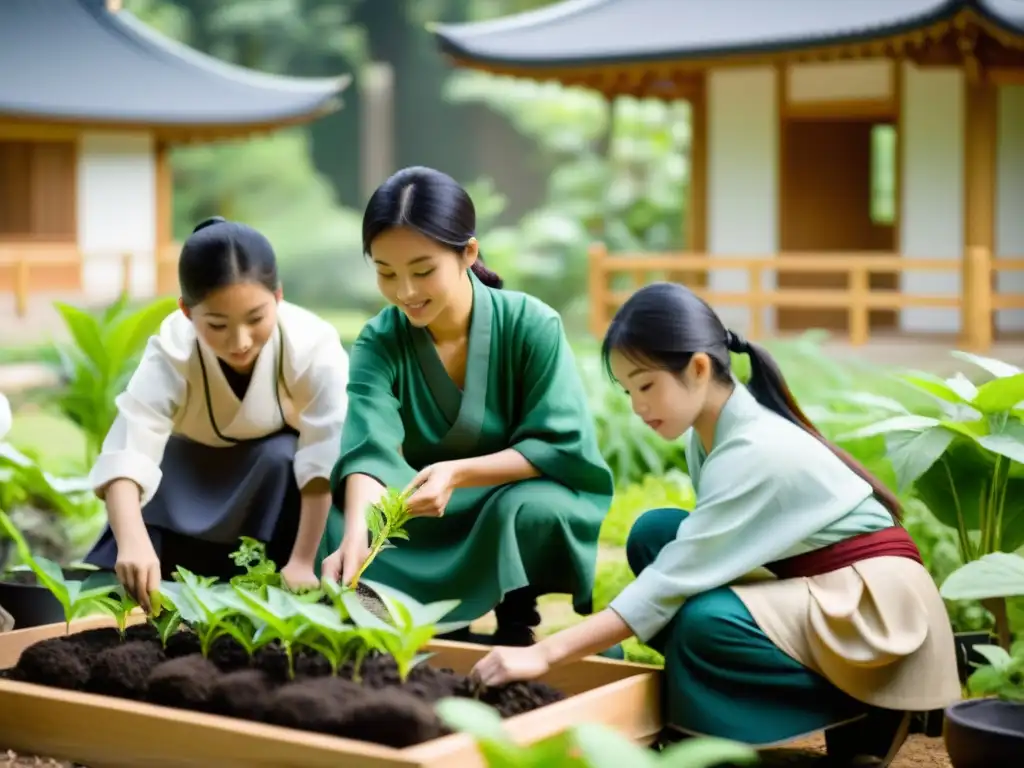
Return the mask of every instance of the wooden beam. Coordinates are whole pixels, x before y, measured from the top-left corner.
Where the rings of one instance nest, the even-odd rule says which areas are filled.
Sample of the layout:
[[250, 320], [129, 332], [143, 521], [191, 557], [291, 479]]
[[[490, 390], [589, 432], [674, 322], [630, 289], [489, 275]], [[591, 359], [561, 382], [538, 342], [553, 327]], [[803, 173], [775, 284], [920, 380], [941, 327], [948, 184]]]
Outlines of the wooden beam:
[[962, 329], [963, 343], [973, 351], [986, 351], [992, 343], [993, 332], [991, 260], [995, 241], [997, 118], [997, 87], [984, 77], [974, 78], [965, 76], [964, 121], [964, 254], [962, 266], [963, 302]]
[[1024, 85], [1024, 68], [1010, 67], [994, 67], [986, 70], [986, 77], [989, 82], [995, 85]]
[[154, 253], [155, 293], [159, 295], [174, 293], [178, 290], [176, 275], [168, 267], [165, 258], [173, 238], [173, 176], [170, 160], [170, 148], [166, 142], [157, 141], [155, 149], [155, 232]]
[[[707, 202], [708, 144], [707, 77], [705, 73], [700, 79], [699, 83], [689, 101], [690, 118], [689, 173], [687, 193], [687, 209], [685, 215], [685, 247], [689, 253], [705, 253], [707, 248]], [[671, 279], [691, 287], [704, 287], [707, 282], [706, 270], [681, 272], [672, 275]]]

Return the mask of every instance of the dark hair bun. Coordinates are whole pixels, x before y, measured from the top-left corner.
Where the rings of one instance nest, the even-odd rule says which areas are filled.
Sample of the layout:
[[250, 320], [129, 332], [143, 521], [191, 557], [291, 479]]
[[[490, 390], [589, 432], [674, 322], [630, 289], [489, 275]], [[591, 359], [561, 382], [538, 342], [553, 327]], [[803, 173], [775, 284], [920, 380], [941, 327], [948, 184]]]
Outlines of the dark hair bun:
[[221, 216], [212, 216], [197, 224], [193, 230], [193, 234], [207, 227], [217, 223], [226, 223], [226, 219]]

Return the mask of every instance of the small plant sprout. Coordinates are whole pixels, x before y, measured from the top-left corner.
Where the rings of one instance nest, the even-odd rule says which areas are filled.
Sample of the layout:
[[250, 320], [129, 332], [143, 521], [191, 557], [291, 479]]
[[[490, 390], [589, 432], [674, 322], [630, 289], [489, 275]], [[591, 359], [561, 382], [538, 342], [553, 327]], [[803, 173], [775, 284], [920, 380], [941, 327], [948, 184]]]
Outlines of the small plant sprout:
[[212, 645], [219, 637], [227, 635], [239, 639], [251, 640], [252, 636], [238, 631], [237, 622], [238, 610], [230, 599], [226, 600], [221, 597], [231, 593], [223, 589], [219, 590], [214, 586], [213, 581], [196, 575], [179, 566], [176, 575], [182, 580], [161, 583], [161, 590], [176, 608], [182, 620], [191, 626], [198, 636], [202, 655], [207, 658]]
[[157, 631], [162, 647], [166, 649], [168, 640], [180, 627], [182, 623], [181, 615], [168, 596], [158, 590], [151, 596], [152, 611], [147, 620]]
[[280, 588], [269, 586], [266, 589], [266, 599], [257, 593], [248, 591], [238, 587], [234, 587], [234, 595], [230, 602], [258, 628], [254, 639], [261, 645], [275, 639], [279, 641], [286, 654], [289, 678], [294, 678], [294, 646], [309, 624], [307, 617], [299, 610], [300, 602], [295, 596]]
[[449, 727], [473, 736], [488, 768], [644, 768], [708, 768], [721, 765], [753, 765], [759, 762], [757, 752], [747, 746], [723, 739], [702, 737], [678, 743], [658, 753], [634, 743], [615, 730], [600, 724], [582, 724], [528, 746], [519, 745], [512, 741], [504, 730], [500, 715], [492, 708], [474, 700], [454, 697], [441, 700], [435, 707], [439, 716]]
[[[367, 650], [367, 644], [362, 631], [353, 625], [346, 623], [335, 609], [327, 605], [309, 603], [299, 600], [294, 600], [296, 609], [309, 623], [300, 629], [297, 639], [300, 644], [319, 653], [328, 661], [332, 675], [337, 675], [340, 667], [351, 658], [360, 663]], [[354, 677], [357, 677], [357, 667], [354, 671]]]
[[356, 573], [351, 583], [352, 587], [357, 586], [359, 579], [379, 552], [392, 546], [390, 539], [409, 539], [405, 527], [411, 518], [406, 502], [410, 494], [390, 487], [378, 502], [370, 505], [366, 515], [368, 530], [371, 536], [371, 541], [369, 555]]
[[264, 543], [250, 537], [242, 536], [240, 540], [239, 548], [231, 554], [234, 565], [246, 568], [246, 573], [231, 577], [230, 584], [249, 590], [261, 592], [265, 597], [265, 588], [269, 586], [282, 587], [282, 580], [274, 562], [266, 558], [266, 547]]
[[408, 596], [377, 582], [365, 581], [364, 584], [376, 593], [392, 618], [392, 625], [375, 616], [363, 606], [354, 592], [344, 593], [343, 598], [346, 609], [359, 626], [373, 629], [375, 644], [383, 651], [392, 655], [396, 661], [401, 679], [406, 680], [411, 670], [431, 656], [420, 652], [437, 634], [443, 634], [463, 628], [468, 623], [440, 623], [441, 619], [457, 607], [461, 601], [455, 600], [439, 601], [424, 605]]
[[118, 588], [118, 580], [112, 572], [98, 571], [91, 574], [84, 580], [65, 580], [61, 566], [47, 558], [34, 556], [26, 541], [6, 513], [0, 510], [0, 530], [14, 542], [19, 557], [34, 573], [39, 583], [50, 591], [62, 606], [66, 627], [66, 633], [70, 632], [71, 620], [93, 614], [110, 612], [107, 601], [113, 602], [109, 596]]
[[128, 618], [131, 613], [139, 604], [122, 586], [118, 586], [115, 590], [104, 597], [98, 598], [98, 602], [102, 610], [108, 612], [115, 620], [119, 634], [123, 641], [126, 631]]

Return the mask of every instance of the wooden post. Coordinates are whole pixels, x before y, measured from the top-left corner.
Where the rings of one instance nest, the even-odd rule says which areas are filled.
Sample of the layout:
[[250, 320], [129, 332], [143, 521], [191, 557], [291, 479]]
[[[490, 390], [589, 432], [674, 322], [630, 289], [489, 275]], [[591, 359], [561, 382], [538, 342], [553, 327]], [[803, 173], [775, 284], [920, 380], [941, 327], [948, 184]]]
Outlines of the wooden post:
[[749, 290], [748, 288], [750, 320], [746, 335], [750, 341], [759, 341], [763, 335], [763, 291], [762, 284], [763, 265], [759, 260], [751, 263], [748, 268]]
[[985, 79], [983, 73], [965, 72], [964, 125], [964, 252], [962, 266], [962, 299], [961, 320], [962, 342], [969, 349], [979, 352], [988, 350], [993, 340], [992, 283], [991, 257], [994, 249], [995, 233], [997, 88]]
[[133, 263], [133, 253], [127, 252], [121, 256], [122, 266], [122, 294], [130, 299], [132, 293]]
[[[687, 193], [687, 206], [685, 214], [685, 249], [689, 254], [704, 255], [707, 250], [707, 178], [708, 156], [708, 126], [706, 85], [707, 77], [704, 73], [699, 79], [699, 83], [689, 101], [690, 115], [690, 141], [688, 155], [689, 171]], [[702, 288], [707, 286], [708, 270], [682, 270], [669, 275], [669, 280], [682, 283], [691, 288]]]
[[605, 259], [607, 255], [607, 248], [603, 242], [594, 242], [588, 249], [589, 261], [588, 278], [590, 331], [595, 338], [601, 338], [606, 330], [609, 320], [607, 316], [609, 299], [608, 294], [608, 279], [605, 269]]
[[29, 262], [26, 256], [22, 255], [18, 257], [16, 264], [15, 289], [16, 312], [19, 317], [23, 317], [27, 314], [27, 310], [29, 286]]
[[849, 276], [850, 286], [849, 309], [849, 343], [853, 346], [861, 346], [867, 343], [869, 339], [869, 308], [868, 301], [870, 294], [870, 278], [868, 270], [865, 265], [860, 265], [850, 271]]
[[166, 142], [159, 142], [156, 147], [155, 154], [156, 169], [155, 178], [155, 191], [156, 219], [155, 238], [153, 248], [155, 282], [154, 289], [157, 296], [174, 292], [177, 287], [176, 274], [167, 279], [164, 253], [173, 236], [173, 172], [170, 160], [170, 148]]

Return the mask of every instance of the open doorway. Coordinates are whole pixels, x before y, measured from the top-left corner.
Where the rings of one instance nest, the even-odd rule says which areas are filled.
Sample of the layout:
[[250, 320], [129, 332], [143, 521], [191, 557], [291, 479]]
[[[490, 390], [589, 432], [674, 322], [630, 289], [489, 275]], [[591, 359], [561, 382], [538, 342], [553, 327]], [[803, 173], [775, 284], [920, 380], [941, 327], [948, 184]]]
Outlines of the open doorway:
[[[898, 216], [896, 201], [896, 129], [893, 121], [875, 118], [787, 118], [782, 121], [780, 251], [792, 255], [864, 252], [893, 253], [897, 250]], [[845, 307], [815, 309], [780, 309], [777, 313], [778, 330], [797, 331], [815, 327], [843, 333], [848, 328], [848, 314]], [[843, 273], [779, 274], [778, 288], [801, 289], [845, 289], [849, 278]], [[869, 320], [871, 330], [895, 329], [898, 323], [897, 310], [871, 310]], [[898, 290], [899, 278], [897, 273], [874, 273], [869, 283], [874, 290]]]

